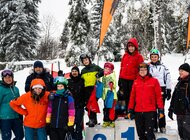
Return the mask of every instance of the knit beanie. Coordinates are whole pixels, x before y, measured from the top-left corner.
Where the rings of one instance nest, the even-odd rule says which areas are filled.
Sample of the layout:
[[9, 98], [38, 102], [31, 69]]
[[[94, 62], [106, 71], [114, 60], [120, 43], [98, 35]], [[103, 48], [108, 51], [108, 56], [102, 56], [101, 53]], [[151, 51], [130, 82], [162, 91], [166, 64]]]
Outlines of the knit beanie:
[[186, 71], [190, 73], [190, 65], [187, 63], [182, 64], [179, 68], [180, 71], [180, 69]]
[[34, 66], [34, 68], [40, 67], [38, 68], [43, 68], [43, 63], [40, 61], [35, 61]]
[[79, 74], [80, 72], [80, 71], [78, 67], [76, 66], [74, 66], [71, 70], [71, 71], [74, 70], [78, 71]]

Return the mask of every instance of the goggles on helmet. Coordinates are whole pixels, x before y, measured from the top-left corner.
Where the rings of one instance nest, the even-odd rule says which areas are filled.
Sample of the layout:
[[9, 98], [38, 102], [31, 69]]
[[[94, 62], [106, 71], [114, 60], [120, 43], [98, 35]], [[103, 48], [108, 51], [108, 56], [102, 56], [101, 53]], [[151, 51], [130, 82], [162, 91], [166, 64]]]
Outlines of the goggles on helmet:
[[3, 71], [2, 71], [1, 75], [2, 77], [6, 77], [8, 74], [8, 76], [12, 76], [13, 78], [13, 72], [10, 70], [5, 70]]

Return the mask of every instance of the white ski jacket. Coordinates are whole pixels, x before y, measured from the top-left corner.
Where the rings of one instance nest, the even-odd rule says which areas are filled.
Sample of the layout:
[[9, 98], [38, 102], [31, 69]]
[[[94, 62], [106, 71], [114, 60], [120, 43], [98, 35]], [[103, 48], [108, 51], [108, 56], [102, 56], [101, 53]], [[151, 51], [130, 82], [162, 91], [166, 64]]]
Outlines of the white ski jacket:
[[157, 78], [159, 82], [161, 87], [166, 87], [166, 89], [171, 89], [171, 76], [169, 70], [165, 65], [160, 63], [155, 64], [151, 64], [150, 62], [150, 73], [153, 77]]

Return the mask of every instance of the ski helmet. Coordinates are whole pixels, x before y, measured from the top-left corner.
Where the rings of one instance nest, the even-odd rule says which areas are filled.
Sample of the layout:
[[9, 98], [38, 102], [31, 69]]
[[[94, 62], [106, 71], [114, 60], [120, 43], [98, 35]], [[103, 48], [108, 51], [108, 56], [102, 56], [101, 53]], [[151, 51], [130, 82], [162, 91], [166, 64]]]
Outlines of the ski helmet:
[[7, 76], [7, 75], [13, 77], [14, 75], [12, 70], [6, 69], [7, 70], [3, 70], [1, 73], [1, 77], [3, 78]]
[[83, 59], [88, 58], [90, 61], [90, 56], [86, 54], [81, 54], [80, 57], [81, 62], [83, 62]]
[[153, 55], [158, 55], [159, 59], [160, 57], [160, 53], [158, 49], [152, 49], [150, 52], [150, 56]]
[[55, 85], [60, 84], [66, 85], [67, 86], [68, 85], [68, 81], [65, 77], [61, 76], [59, 76], [54, 79], [54, 83]]

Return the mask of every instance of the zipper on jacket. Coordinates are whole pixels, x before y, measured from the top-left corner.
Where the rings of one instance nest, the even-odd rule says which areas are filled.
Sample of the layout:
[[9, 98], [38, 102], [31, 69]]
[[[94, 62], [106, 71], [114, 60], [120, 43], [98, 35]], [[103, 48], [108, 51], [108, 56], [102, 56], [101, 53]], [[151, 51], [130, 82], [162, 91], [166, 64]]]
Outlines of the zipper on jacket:
[[10, 89], [13, 96], [13, 99], [17, 98], [16, 97], [15, 93], [13, 88], [15, 87], [12, 88], [10, 85]]
[[56, 127], [57, 128], [58, 128], [59, 118], [59, 113], [61, 102], [61, 98], [59, 98], [59, 101], [57, 114]]

